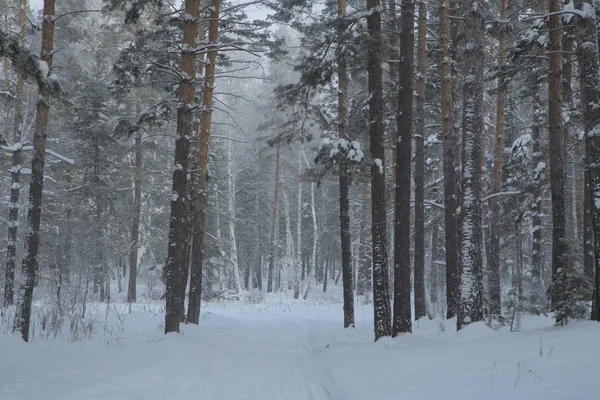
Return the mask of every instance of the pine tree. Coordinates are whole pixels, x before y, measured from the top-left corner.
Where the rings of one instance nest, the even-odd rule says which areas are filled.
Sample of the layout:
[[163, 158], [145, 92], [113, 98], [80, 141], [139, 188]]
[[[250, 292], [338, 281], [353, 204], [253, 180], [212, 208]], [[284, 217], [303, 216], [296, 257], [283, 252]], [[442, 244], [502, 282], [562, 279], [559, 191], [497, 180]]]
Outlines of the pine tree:
[[367, 0], [367, 27], [369, 34], [369, 43], [367, 59], [369, 102], [369, 122], [370, 152], [373, 159], [371, 167], [371, 200], [373, 247], [373, 284], [375, 340], [392, 334], [390, 302], [388, 278], [386, 210], [385, 202], [385, 161], [383, 137], [382, 72], [381, 62], [382, 52], [381, 13], [379, 0]]
[[[32, 161], [32, 169], [29, 193], [29, 208], [27, 218], [28, 229], [26, 234], [25, 249], [25, 255], [22, 268], [23, 279], [18, 294], [14, 330], [20, 332], [24, 341], [28, 341], [34, 288], [39, 265], [37, 260], [40, 240], [40, 228], [42, 208], [42, 200], [47, 131], [51, 93], [48, 87], [41, 85], [36, 106], [36, 118], [34, 138], [34, 155]], [[41, 69], [45, 70], [48, 77], [52, 67], [53, 56], [55, 0], [45, 0], [43, 9], [42, 42], [40, 61]]]
[[412, 330], [412, 322], [410, 302], [411, 292], [410, 243], [410, 198], [411, 176], [411, 159], [413, 118], [412, 112], [414, 57], [414, 12], [415, 6], [413, 0], [403, 0], [401, 8], [401, 22], [399, 82], [397, 128], [396, 154], [395, 221], [394, 248], [394, 297], [393, 336]]
[[482, 291], [483, 277], [482, 271], [481, 198], [481, 147], [483, 132], [483, 61], [484, 55], [483, 32], [483, 20], [484, 6], [482, 1], [474, 1], [466, 10], [466, 22], [465, 33], [467, 40], [465, 46], [463, 109], [463, 124], [462, 195], [461, 211], [462, 215], [462, 263], [461, 286], [461, 306], [457, 321], [457, 330], [471, 323], [480, 321], [483, 317]]

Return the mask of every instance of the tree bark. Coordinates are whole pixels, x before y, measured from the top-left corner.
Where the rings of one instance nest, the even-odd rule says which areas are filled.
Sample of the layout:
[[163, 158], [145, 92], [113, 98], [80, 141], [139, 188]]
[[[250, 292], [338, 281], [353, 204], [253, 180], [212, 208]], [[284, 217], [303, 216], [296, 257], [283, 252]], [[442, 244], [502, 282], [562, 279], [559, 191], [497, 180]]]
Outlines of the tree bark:
[[457, 185], [458, 178], [456, 173], [458, 138], [454, 129], [453, 89], [451, 41], [450, 5], [448, 0], [441, 0], [439, 9], [441, 60], [439, 69], [441, 81], [441, 106], [443, 154], [445, 219], [446, 277], [447, 319], [456, 316], [460, 306], [460, 251], [459, 218], [459, 207]]
[[129, 271], [128, 294], [127, 299], [129, 303], [136, 302], [136, 288], [138, 259], [139, 239], [140, 227], [141, 205], [142, 166], [142, 136], [140, 132], [135, 139], [135, 164], [134, 187], [134, 211], [132, 223], [131, 236], [129, 267]]
[[[198, 324], [201, 304], [202, 276], [204, 256], [205, 221], [208, 193], [208, 157], [211, 131], [213, 104], [213, 93], [215, 77], [219, 21], [221, 0], [212, 0], [212, 5], [208, 9], [208, 44], [206, 48], [206, 60], [204, 64], [204, 79], [202, 91], [202, 108], [200, 126], [199, 146], [197, 164], [198, 168], [197, 175], [198, 186], [194, 192], [194, 211], [192, 231], [193, 239], [192, 258], [187, 318], [189, 322]], [[204, 9], [207, 0], [193, 0], [197, 10]], [[196, 23], [194, 37], [198, 39], [198, 23]], [[204, 36], [202, 23], [200, 40]], [[190, 76], [196, 76], [194, 71]], [[198, 10], [195, 16], [199, 16]]]
[[[504, 143], [505, 103], [507, 84], [507, 80], [501, 76], [498, 80], [498, 85], [496, 107], [496, 121], [492, 186], [492, 195], [496, 195], [490, 201], [491, 214], [490, 217], [490, 253], [488, 270], [489, 272], [489, 311], [492, 317], [498, 318], [501, 314], [500, 250], [500, 218], [501, 210], [499, 193], [501, 192]], [[507, 49], [507, 32], [503, 26], [499, 42], [498, 57], [498, 69], [502, 69], [506, 65]], [[509, 0], [502, 0], [501, 4], [500, 17], [501, 21], [505, 21]]]
[[[25, 244], [25, 257], [23, 261], [21, 274], [23, 279], [19, 289], [14, 324], [14, 331], [19, 331], [24, 341], [28, 342], [34, 286], [39, 266], [37, 260], [40, 229], [44, 171], [49, 105], [51, 94], [48, 87], [40, 86], [36, 108], [36, 117], [33, 144], [34, 149], [32, 163], [29, 193], [29, 206], [27, 218], [27, 229]], [[43, 8], [42, 37], [41, 53], [40, 57], [41, 61], [46, 63], [50, 72], [52, 67], [54, 40], [54, 28], [55, 0], [45, 0]]]
[[382, 84], [382, 70], [381, 66], [382, 50], [381, 17], [381, 5], [379, 0], [367, 0], [367, 27], [369, 35], [369, 42], [367, 58], [369, 102], [369, 124], [370, 150], [373, 160], [371, 167], [371, 182], [372, 194], [371, 199], [373, 243], [373, 285], [374, 307], [374, 324], [375, 340], [385, 336], [390, 336], [392, 332], [389, 287], [388, 269], [385, 185], [385, 161], [383, 133]]
[[369, 250], [368, 236], [370, 232], [369, 222], [370, 218], [368, 193], [369, 189], [369, 185], [367, 181], [363, 182], [362, 199], [362, 204], [361, 229], [359, 242], [359, 266], [357, 288], [358, 295], [365, 295], [371, 287], [371, 271], [369, 259]]
[[272, 211], [272, 215], [270, 239], [269, 263], [268, 268], [267, 289], [267, 293], [274, 292], [276, 283], [275, 264], [276, 250], [277, 246], [276, 239], [277, 235], [278, 219], [279, 178], [280, 160], [280, 151], [278, 146], [276, 150], [276, 155], [274, 173], [274, 198]]
[[[174, 332], [179, 332], [179, 326], [184, 305], [185, 289], [187, 278], [189, 218], [189, 207], [188, 172], [190, 145], [190, 139], [193, 135], [193, 116], [192, 109], [195, 103], [195, 88], [193, 84], [193, 80], [196, 74], [196, 57], [195, 50], [197, 42], [198, 21], [200, 0], [185, 0], [184, 5], [185, 15], [192, 16], [183, 20], [183, 44], [181, 54], [181, 76], [179, 88], [179, 101], [180, 105], [177, 111], [177, 129], [175, 155], [175, 166], [173, 174], [173, 191], [171, 201], [171, 210], [166, 271], [166, 300], [165, 333]], [[205, 103], [204, 108], [211, 107]]]
[[417, 59], [416, 93], [415, 128], [415, 173], [414, 177], [415, 195], [414, 269], [414, 286], [415, 320], [427, 315], [425, 287], [425, 217], [424, 213], [425, 171], [425, 151], [424, 147], [425, 127], [425, 84], [426, 62], [426, 33], [427, 13], [425, 1], [421, 0], [419, 3], [418, 26]]
[[296, 237], [294, 268], [294, 280], [293, 284], [294, 292], [294, 298], [299, 300], [300, 294], [300, 287], [301, 269], [303, 269], [302, 244], [302, 178], [301, 180], [302, 168], [301, 153], [299, 150], [298, 155], [298, 170], [297, 201], [297, 214]]
[[[21, 135], [23, 128], [23, 97], [24, 81], [22, 73], [16, 69], [17, 79], [15, 88], [13, 134], [13, 145], [16, 147], [12, 155], [11, 182], [10, 193], [8, 235], [4, 299], [4, 307], [14, 304], [14, 284], [16, 259], [17, 234], [19, 222], [20, 179], [21, 169]], [[20, 48], [24, 50], [26, 35], [26, 16], [27, 0], [20, 0], [20, 7], [18, 19], [19, 27], [19, 36], [18, 43]], [[5, 60], [5, 66], [9, 66]]]
[[[339, 197], [340, 219], [340, 233], [342, 260], [343, 287], [344, 315], [344, 328], [354, 326], [354, 301], [352, 283], [352, 259], [349, 202], [349, 193], [350, 179], [347, 162], [346, 160], [342, 160], [339, 165]], [[346, 0], [338, 0], [338, 27], [337, 38], [339, 51], [337, 60], [338, 66], [338, 138], [348, 140], [347, 125], [347, 86], [348, 82], [347, 69], [344, 45], [346, 6]]]
[[533, 163], [532, 167], [536, 172], [536, 179], [537, 183], [536, 187], [532, 213], [532, 282], [531, 289], [532, 303], [536, 305], [540, 305], [545, 296], [543, 288], [542, 275], [544, 267], [544, 258], [543, 254], [544, 250], [543, 221], [544, 195], [542, 171], [539, 167], [543, 161], [544, 157], [541, 147], [541, 129], [543, 124], [542, 111], [542, 103], [539, 84], [535, 83], [533, 106], [534, 107], [533, 114], [532, 137], [533, 147]]
[[395, 222], [394, 247], [394, 281], [393, 336], [403, 333], [412, 331], [411, 300], [410, 217], [411, 155], [413, 118], [412, 112], [414, 57], [414, 14], [415, 6], [413, 0], [402, 0], [401, 15], [400, 57], [397, 126], [396, 153]]
[[598, 106], [600, 102], [600, 62], [598, 50], [598, 40], [596, 14], [594, 4], [581, 0], [575, 2], [577, 8], [583, 12], [577, 18], [577, 56], [579, 63], [581, 98], [583, 111], [585, 135], [586, 165], [587, 163], [589, 185], [585, 194], [591, 198], [588, 200], [591, 210], [593, 235], [594, 239], [594, 250], [595, 276], [592, 300], [592, 319], [600, 321], [600, 316], [598, 310], [600, 303], [600, 179], [600, 110]]
[[482, 0], [475, 0], [466, 10], [466, 26], [465, 35], [467, 39], [464, 54], [463, 138], [462, 181], [462, 229], [461, 233], [462, 249], [461, 302], [460, 312], [457, 319], [457, 330], [469, 324], [480, 321], [483, 317], [482, 290], [482, 248], [481, 225], [482, 221], [481, 210], [481, 144], [483, 133], [483, 60], [484, 56], [483, 39], [483, 19], [484, 5]]
[[236, 240], [235, 219], [236, 219], [235, 212], [235, 205], [236, 201], [235, 196], [236, 189], [235, 188], [235, 177], [232, 166], [233, 162], [232, 146], [233, 142], [230, 140], [228, 144], [228, 214], [229, 237], [230, 243], [230, 263], [232, 266], [234, 278], [235, 289], [238, 294], [242, 292], [242, 288], [239, 267], [238, 253]]
[[564, 135], [562, 131], [561, 104], [561, 18], [559, 14], [561, 10], [561, 6], [558, 0], [549, 0], [549, 55], [548, 98], [550, 182], [552, 209], [552, 220], [553, 224], [552, 237], [552, 308], [556, 309], [559, 298], [563, 292], [558, 281], [557, 272], [566, 270], [567, 264], [565, 185], [564, 167], [565, 163]]

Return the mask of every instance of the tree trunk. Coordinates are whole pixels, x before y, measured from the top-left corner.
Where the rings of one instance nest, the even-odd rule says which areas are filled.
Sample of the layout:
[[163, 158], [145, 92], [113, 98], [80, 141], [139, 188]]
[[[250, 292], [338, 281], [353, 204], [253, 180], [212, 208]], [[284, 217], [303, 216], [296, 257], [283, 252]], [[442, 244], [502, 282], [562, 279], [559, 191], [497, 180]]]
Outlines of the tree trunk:
[[462, 242], [461, 308], [457, 320], [457, 330], [471, 323], [480, 321], [483, 317], [482, 290], [482, 248], [481, 225], [482, 221], [481, 210], [481, 144], [483, 133], [483, 60], [484, 56], [483, 39], [483, 19], [484, 5], [481, 0], [475, 0], [466, 11], [466, 28], [465, 35], [467, 39], [464, 55], [463, 132], [462, 187], [462, 204], [461, 208], [462, 222], [461, 238]]
[[294, 265], [294, 280], [293, 284], [294, 288], [294, 298], [297, 299], [300, 297], [300, 285], [301, 275], [305, 275], [300, 270], [304, 271], [303, 265], [302, 248], [302, 176], [301, 178], [302, 170], [301, 152], [298, 152], [298, 169], [297, 202], [297, 215], [296, 238], [295, 258]]
[[544, 249], [543, 224], [544, 193], [542, 176], [543, 168], [539, 168], [544, 158], [541, 148], [541, 131], [543, 123], [542, 116], [542, 102], [539, 90], [539, 85], [535, 83], [536, 87], [533, 102], [534, 109], [533, 114], [532, 136], [533, 148], [533, 163], [532, 167], [536, 172], [536, 179], [537, 183], [536, 187], [532, 213], [532, 256], [531, 289], [532, 303], [539, 306], [544, 298], [544, 292], [542, 281], [542, 274], [544, 267], [543, 262], [544, 258], [543, 253]]
[[138, 261], [139, 236], [140, 230], [141, 202], [142, 168], [142, 137], [141, 133], [135, 138], [135, 165], [134, 188], [134, 211], [132, 223], [130, 252], [129, 265], [128, 300], [129, 303], [136, 302], [136, 288]]
[[[349, 202], [349, 193], [350, 179], [347, 162], [343, 159], [339, 165], [339, 193], [341, 249], [342, 257], [343, 291], [344, 328], [354, 326], [354, 307], [352, 281], [352, 259]], [[339, 19], [337, 36], [339, 52], [337, 61], [338, 65], [338, 132], [339, 138], [348, 140], [347, 125], [347, 87], [348, 81], [346, 61], [344, 46], [344, 38], [346, 27], [345, 19], [346, 13], [346, 0], [338, 0], [338, 19]]]
[[513, 278], [513, 288], [515, 296], [515, 305], [514, 303], [515, 310], [514, 314], [515, 314], [514, 326], [517, 330], [521, 328], [521, 303], [523, 296], [523, 267], [522, 244], [522, 240], [519, 228], [519, 224], [518, 220], [515, 224], [515, 253], [516, 257], [515, 262], [515, 268]]
[[595, 275], [594, 290], [592, 298], [592, 318], [600, 322], [600, 316], [598, 310], [600, 299], [599, 275], [600, 271], [600, 144], [600, 110], [598, 106], [600, 102], [600, 63], [598, 51], [598, 37], [594, 4], [578, 0], [576, 4], [577, 9], [582, 10], [582, 14], [576, 18], [578, 37], [577, 55], [579, 64], [581, 94], [581, 100], [583, 111], [585, 134], [586, 161], [590, 185], [586, 188], [590, 191], [584, 194], [591, 197], [588, 201], [591, 209], [593, 237], [594, 237]]
[[368, 243], [368, 235], [370, 231], [369, 222], [370, 218], [368, 193], [369, 189], [369, 185], [367, 181], [363, 182], [362, 199], [362, 210], [361, 227], [359, 249], [359, 265], [357, 291], [359, 295], [364, 295], [371, 289], [371, 271], [368, 253], [369, 244]]
[[[13, 152], [12, 159], [10, 195], [7, 252], [4, 299], [4, 307], [9, 306], [13, 304], [14, 298], [14, 284], [16, 260], [17, 233], [19, 222], [20, 176], [21, 172], [21, 135], [23, 128], [23, 98], [24, 80], [21, 72], [17, 69], [17, 80], [15, 88], [13, 134], [13, 144], [16, 148]], [[26, 16], [27, 0], [20, 0], [20, 7], [18, 20], [19, 24], [19, 37], [18, 42], [21, 49], [25, 47], [26, 31]], [[9, 65], [5, 60], [5, 66]]]
[[565, 193], [565, 159], [564, 136], [562, 131], [561, 104], [561, 18], [559, 14], [562, 8], [558, 0], [549, 0], [549, 54], [548, 97], [550, 182], [552, 206], [552, 220], [553, 224], [552, 239], [552, 308], [556, 309], [559, 299], [564, 292], [557, 273], [566, 269], [567, 265], [566, 220]]
[[424, 210], [425, 174], [425, 151], [424, 147], [425, 127], [425, 84], [426, 62], [426, 33], [427, 13], [425, 1], [421, 0], [419, 4], [418, 29], [416, 90], [415, 131], [415, 173], [414, 177], [415, 193], [414, 271], [414, 286], [415, 320], [427, 315], [425, 287], [425, 219]]
[[[213, 93], [215, 77], [218, 35], [218, 28], [221, 0], [212, 0], [212, 5], [208, 9], [209, 18], [208, 27], [208, 46], [206, 46], [206, 61], [203, 60], [205, 73], [202, 91], [202, 108], [200, 125], [199, 144], [197, 164], [197, 187], [194, 191], [193, 200], [195, 212], [193, 216], [192, 228], [193, 243], [187, 318], [188, 322], [198, 324], [201, 304], [202, 276], [204, 256], [205, 221], [208, 192], [208, 157], [211, 131], [213, 104]], [[196, 16], [200, 16], [197, 10], [205, 8], [206, 0], [192, 0], [196, 9]], [[195, 41], [199, 35], [201, 41], [204, 36], [204, 23], [199, 33], [197, 20], [194, 27]], [[195, 73], [188, 75], [195, 77]]]
[[258, 258], [258, 264], [256, 268], [256, 287], [259, 291], [263, 291], [263, 286], [262, 282], [263, 276], [263, 249], [262, 230], [262, 226], [263, 225], [259, 224], [258, 239], [258, 247], [259, 251]]
[[[498, 80], [498, 84], [496, 108], [496, 121], [492, 186], [492, 197], [490, 201], [491, 214], [489, 222], [490, 226], [489, 230], [490, 236], [490, 253], [488, 270], [489, 294], [489, 308], [491, 316], [498, 318], [501, 314], [500, 250], [500, 232], [501, 222], [500, 218], [501, 210], [499, 193], [501, 192], [504, 143], [505, 105], [507, 82], [502, 76]], [[498, 69], [502, 69], [506, 65], [507, 49], [507, 32], [503, 25], [499, 42], [498, 57]], [[505, 21], [509, 0], [502, 0], [501, 5], [500, 20]]]
[[[48, 87], [42, 86], [39, 89], [36, 111], [35, 131], [33, 141], [34, 152], [32, 162], [29, 195], [29, 206], [27, 218], [27, 229], [25, 244], [25, 255], [21, 273], [23, 278], [19, 289], [14, 324], [14, 331], [19, 330], [24, 341], [28, 341], [34, 287], [38, 270], [38, 264], [37, 257], [39, 245], [39, 233], [41, 218], [41, 214], [46, 142], [49, 111], [49, 103], [51, 95]], [[43, 8], [42, 37], [41, 53], [40, 57], [41, 61], [46, 63], [51, 72], [53, 57], [55, 0], [45, 0]]]
[[385, 185], [385, 162], [383, 132], [382, 85], [382, 70], [381, 66], [382, 48], [381, 19], [381, 5], [379, 0], [367, 0], [367, 27], [369, 35], [369, 42], [367, 58], [369, 102], [369, 123], [370, 149], [373, 160], [371, 167], [371, 182], [372, 194], [371, 199], [373, 243], [373, 286], [374, 308], [374, 324], [375, 340], [385, 336], [391, 336], [391, 318], [388, 271], [387, 239]]
[[401, 19], [399, 83], [397, 125], [396, 154], [395, 219], [394, 250], [394, 281], [393, 336], [406, 332], [411, 332], [412, 328], [411, 303], [410, 231], [410, 208], [411, 164], [412, 130], [413, 124], [412, 112], [414, 57], [414, 12], [415, 6], [413, 0], [403, 0], [401, 7]]
[[230, 248], [230, 263], [232, 267], [234, 278], [235, 289], [238, 294], [242, 293], [242, 288], [240, 276], [238, 256], [235, 229], [235, 201], [235, 178], [232, 166], [233, 164], [232, 143], [231, 139], [228, 143], [228, 193], [228, 219]]
[[326, 292], [327, 290], [328, 273], [329, 259], [330, 258], [327, 258], [325, 263], [324, 270], [323, 288], [323, 292]]
[[267, 293], [274, 292], [276, 281], [275, 261], [277, 245], [276, 241], [278, 222], [278, 208], [279, 186], [280, 153], [279, 145], [276, 150], [276, 155], [274, 173], [274, 198], [272, 211], [272, 215], [270, 239], [270, 244], [269, 261], [268, 272]]
[[441, 0], [439, 9], [441, 60], [439, 69], [441, 80], [441, 108], [442, 120], [444, 187], [445, 220], [446, 276], [447, 318], [451, 318], [457, 315], [460, 305], [460, 237], [457, 233], [459, 229], [459, 206], [457, 188], [456, 164], [457, 160], [458, 138], [454, 130], [453, 85], [452, 69], [451, 42], [450, 4], [448, 0]]
[[[183, 20], [183, 45], [181, 53], [181, 78], [179, 88], [179, 101], [180, 105], [177, 111], [177, 130], [175, 154], [175, 166], [173, 174], [173, 191], [171, 201], [171, 211], [166, 269], [166, 302], [165, 333], [178, 332], [185, 299], [185, 284], [187, 277], [189, 219], [189, 205], [188, 174], [190, 139], [193, 135], [193, 117], [192, 108], [195, 103], [195, 89], [192, 81], [196, 74], [196, 50], [200, 0], [184, 0], [185, 15], [192, 16]], [[210, 104], [205, 103], [204, 108], [210, 108]]]

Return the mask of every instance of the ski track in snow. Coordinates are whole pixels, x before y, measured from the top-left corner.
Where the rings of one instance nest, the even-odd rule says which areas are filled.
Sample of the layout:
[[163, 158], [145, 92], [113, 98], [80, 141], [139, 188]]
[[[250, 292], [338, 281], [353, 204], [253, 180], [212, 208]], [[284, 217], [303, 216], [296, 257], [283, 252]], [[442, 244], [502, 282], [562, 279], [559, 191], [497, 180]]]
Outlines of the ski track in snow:
[[[161, 335], [162, 313], [152, 314], [139, 311], [125, 315], [125, 324], [103, 336], [104, 315], [98, 318], [94, 339], [75, 342], [55, 340], [24, 343], [14, 337], [0, 337], [0, 400], [102, 400], [273, 399], [277, 400], [416, 399], [560, 399], [595, 400], [599, 398], [594, 387], [597, 361], [600, 357], [600, 325], [589, 322], [573, 323], [561, 329], [553, 327], [548, 317], [523, 317], [524, 332], [494, 331], [482, 324], [471, 325], [457, 334], [452, 328], [455, 321], [420, 321], [414, 325], [414, 334], [372, 343], [372, 308], [357, 303], [356, 328], [342, 330], [342, 304], [309, 304], [290, 300], [289, 304], [254, 306], [238, 303], [204, 306], [200, 326], [182, 325], [182, 334]], [[544, 355], [540, 356], [540, 333]], [[117, 319], [110, 317], [108, 323], [114, 323]]]

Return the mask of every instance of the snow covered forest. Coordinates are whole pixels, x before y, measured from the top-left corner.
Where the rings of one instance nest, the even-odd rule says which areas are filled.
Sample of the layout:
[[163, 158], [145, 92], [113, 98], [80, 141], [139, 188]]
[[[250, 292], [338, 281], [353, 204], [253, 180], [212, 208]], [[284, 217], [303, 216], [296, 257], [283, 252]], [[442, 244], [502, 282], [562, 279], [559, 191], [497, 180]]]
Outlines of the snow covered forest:
[[0, 247], [0, 400], [68, 399], [441, 399], [595, 399], [600, 327], [600, 3], [583, 0], [180, 0], [0, 0], [0, 224], [5, 231]]

